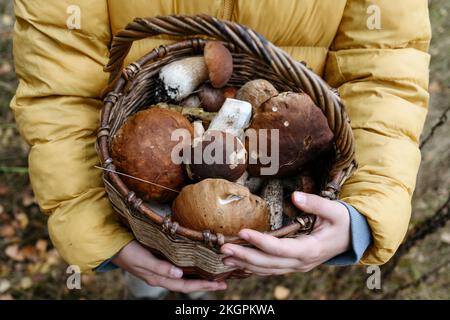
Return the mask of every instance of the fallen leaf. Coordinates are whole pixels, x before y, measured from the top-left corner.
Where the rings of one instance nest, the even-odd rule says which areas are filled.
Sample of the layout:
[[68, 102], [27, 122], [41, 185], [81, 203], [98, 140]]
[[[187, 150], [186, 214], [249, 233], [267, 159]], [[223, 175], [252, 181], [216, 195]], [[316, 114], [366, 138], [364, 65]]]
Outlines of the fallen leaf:
[[10, 225], [0, 226], [0, 237], [7, 238], [9, 238], [15, 236], [16, 232], [14, 227]]
[[39, 273], [44, 274], [46, 274], [50, 272], [51, 268], [50, 264], [47, 262], [41, 265], [39, 269]]
[[21, 249], [21, 252], [24, 258], [31, 261], [37, 261], [38, 259], [38, 253], [35, 247], [36, 246], [28, 245]]
[[282, 300], [287, 299], [290, 293], [290, 289], [286, 287], [282, 286], [276, 286], [274, 290], [274, 297], [278, 300]]
[[439, 82], [437, 81], [432, 81], [429, 85], [429, 92], [432, 93], [438, 93], [442, 91], [442, 88]]
[[14, 300], [13, 296], [10, 294], [3, 294], [5, 295], [0, 295], [0, 300]]
[[8, 246], [5, 250], [5, 254], [12, 259], [16, 261], [23, 261], [24, 259], [22, 252], [19, 249], [19, 248], [18, 244]]
[[60, 263], [61, 259], [56, 249], [52, 249], [48, 251], [47, 256], [47, 263], [50, 265], [56, 265]]
[[6, 26], [9, 25], [11, 25], [13, 23], [13, 19], [10, 15], [4, 14], [2, 16], [2, 24]]
[[94, 280], [95, 282], [95, 275], [82, 275], [81, 278], [82, 283], [85, 285], [89, 285], [93, 283]]
[[41, 253], [47, 252], [46, 251], [48, 246], [48, 241], [44, 239], [39, 239], [36, 243], [35, 248]]
[[22, 203], [24, 207], [28, 207], [35, 203], [36, 201], [33, 195], [32, 195], [28, 193], [24, 193], [22, 197]]
[[32, 279], [29, 277], [25, 277], [21, 279], [20, 283], [20, 287], [23, 289], [28, 289], [32, 287], [33, 283]]
[[[0, 184], [0, 196], [4, 196], [8, 194], [10, 190], [9, 189], [6, 185]], [[0, 70], [1, 70], [1, 66], [0, 65]], [[0, 72], [1, 75], [1, 71]]]
[[450, 244], [450, 233], [446, 232], [443, 232], [441, 235], [440, 240], [441, 238], [441, 241], [447, 244]]
[[0, 294], [3, 294], [4, 293], [11, 288], [11, 284], [9, 280], [5, 279], [0, 279]]
[[16, 219], [19, 223], [21, 229], [25, 229], [28, 225], [29, 221], [28, 217], [25, 213], [21, 212], [22, 213], [17, 214]]

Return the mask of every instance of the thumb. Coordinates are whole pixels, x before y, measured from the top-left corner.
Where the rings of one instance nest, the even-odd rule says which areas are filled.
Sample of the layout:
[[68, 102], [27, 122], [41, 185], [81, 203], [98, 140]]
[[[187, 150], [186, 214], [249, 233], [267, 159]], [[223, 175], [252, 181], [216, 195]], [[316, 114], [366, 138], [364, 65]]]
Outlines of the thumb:
[[345, 206], [338, 202], [323, 198], [317, 195], [300, 192], [297, 191], [292, 194], [292, 201], [295, 206], [305, 212], [308, 213], [314, 214], [322, 218], [333, 221], [336, 221], [346, 210]]

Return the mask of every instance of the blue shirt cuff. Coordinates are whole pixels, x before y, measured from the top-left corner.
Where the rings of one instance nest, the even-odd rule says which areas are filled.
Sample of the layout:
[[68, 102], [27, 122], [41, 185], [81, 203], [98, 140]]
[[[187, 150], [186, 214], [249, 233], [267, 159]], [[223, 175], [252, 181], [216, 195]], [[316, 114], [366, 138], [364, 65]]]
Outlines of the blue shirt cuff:
[[110, 271], [118, 268], [112, 261], [113, 258], [109, 258], [111, 259], [106, 260], [100, 264], [96, 269], [95, 267], [95, 271], [100, 273]]
[[369, 225], [365, 217], [361, 214], [354, 208], [345, 202], [339, 201], [341, 203], [346, 206], [350, 216], [351, 238], [352, 248], [346, 252], [343, 253], [325, 262], [326, 265], [345, 266], [351, 265], [355, 264], [359, 262], [366, 250], [372, 242], [371, 230]]

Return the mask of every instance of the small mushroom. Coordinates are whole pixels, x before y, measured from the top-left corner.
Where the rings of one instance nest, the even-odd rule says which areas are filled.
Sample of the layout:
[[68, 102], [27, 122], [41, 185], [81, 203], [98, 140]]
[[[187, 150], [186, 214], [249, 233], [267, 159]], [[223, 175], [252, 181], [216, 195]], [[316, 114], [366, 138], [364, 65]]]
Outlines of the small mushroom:
[[240, 178], [246, 170], [246, 150], [244, 145], [239, 138], [229, 133], [220, 131], [208, 130], [200, 140], [194, 140], [193, 146], [191, 150], [191, 161], [186, 167], [188, 175], [191, 179], [199, 181], [208, 178], [222, 178], [230, 181], [234, 181]]
[[269, 81], [262, 79], [257, 79], [255, 80], [249, 81], [242, 86], [237, 92], [235, 98], [240, 100], [249, 102], [252, 106], [253, 110], [253, 113], [256, 113], [258, 108], [265, 102], [279, 93], [275, 88]]
[[181, 189], [188, 181], [182, 164], [176, 164], [172, 161], [171, 152], [178, 142], [170, 140], [172, 132], [177, 129], [186, 129], [193, 135], [193, 128], [190, 122], [178, 112], [171, 110], [153, 107], [139, 112], [130, 117], [118, 131], [112, 141], [112, 158], [118, 171], [150, 182], [146, 183], [132, 178], [122, 178], [129, 188], [134, 191], [145, 200], [153, 200], [161, 203], [173, 200], [177, 194], [176, 190]]
[[205, 44], [204, 50], [204, 56], [208, 71], [209, 78], [213, 87], [218, 88], [225, 86], [230, 79], [233, 71], [233, 61], [232, 56], [230, 52], [221, 42], [215, 41], [210, 41]]
[[225, 101], [225, 97], [223, 93], [222, 89], [215, 88], [209, 84], [205, 84], [201, 86], [199, 92], [199, 96], [201, 104], [204, 110], [210, 112], [217, 112], [221, 107]]
[[217, 112], [221, 107], [227, 98], [234, 98], [238, 89], [234, 87], [214, 88], [211, 84], [205, 83], [207, 84], [202, 85], [199, 91], [199, 96], [201, 104], [204, 110], [210, 112]]
[[242, 228], [249, 228], [263, 232], [270, 230], [269, 212], [266, 202], [258, 196], [251, 194], [249, 190], [245, 186], [222, 179], [206, 179], [196, 183], [184, 187], [174, 201], [172, 206], [173, 214], [173, 219], [181, 225], [198, 231], [209, 230], [215, 233], [219, 233], [232, 236], [237, 234]]
[[[280, 177], [285, 177], [292, 174], [297, 174], [302, 167], [307, 163], [315, 159], [332, 147], [333, 138], [333, 134], [328, 125], [327, 119], [321, 111], [313, 102], [307, 94], [301, 93], [285, 92], [271, 98], [260, 106], [253, 118], [249, 128], [254, 130], [258, 133], [261, 130], [269, 130], [266, 143], [268, 149], [266, 154], [270, 154], [273, 158], [271, 147], [272, 143], [278, 143], [279, 169], [275, 176]], [[246, 145], [249, 156], [249, 161], [248, 170], [250, 174], [257, 176], [261, 174], [261, 168], [268, 167], [260, 163], [258, 155], [260, 150], [254, 148], [260, 146], [261, 142], [251, 144], [247, 141]], [[279, 136], [279, 141], [271, 141], [272, 137], [270, 129], [278, 129]], [[259, 134], [257, 136], [259, 140]]]
[[190, 178], [194, 180], [200, 180], [208, 178], [221, 178], [233, 181], [237, 180], [245, 172], [247, 164], [247, 156], [246, 149], [242, 142], [244, 130], [248, 125], [251, 117], [251, 105], [243, 101], [232, 99], [226, 99], [224, 104], [211, 122], [207, 130], [201, 137], [195, 136], [192, 144], [190, 161], [186, 165], [186, 170]]

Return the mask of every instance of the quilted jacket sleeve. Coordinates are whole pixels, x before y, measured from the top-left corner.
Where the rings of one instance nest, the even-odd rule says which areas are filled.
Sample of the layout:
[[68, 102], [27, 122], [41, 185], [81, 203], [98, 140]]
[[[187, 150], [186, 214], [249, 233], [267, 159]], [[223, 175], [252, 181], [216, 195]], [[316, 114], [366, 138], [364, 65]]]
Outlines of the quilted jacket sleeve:
[[407, 230], [411, 212], [411, 201], [421, 157], [418, 142], [427, 112], [428, 98], [428, 78], [429, 56], [427, 52], [431, 35], [427, 4], [426, 0], [393, 1], [387, 0], [349, 0], [345, 9], [343, 18], [327, 60], [326, 79], [332, 86], [337, 87], [349, 114], [356, 141], [356, 158], [359, 164], [358, 170], [344, 185], [341, 194], [341, 199], [350, 204], [366, 217], [372, 230], [373, 244], [365, 253], [361, 260], [362, 264], [382, 264], [391, 258], [403, 239]]
[[83, 272], [90, 271], [106, 259], [111, 257], [132, 239], [132, 235], [119, 225], [107, 199], [101, 179], [101, 172], [92, 167], [99, 162], [94, 147], [96, 129], [98, 125], [101, 103], [99, 95], [109, 76], [103, 73], [102, 67], [107, 61], [110, 32], [106, 1], [97, 1], [94, 7], [89, 0], [76, 1], [77, 6], [68, 1], [38, 1], [16, 0], [15, 5], [16, 22], [14, 33], [14, 56], [19, 85], [11, 104], [20, 132], [31, 146], [29, 157], [30, 180], [38, 202], [43, 212], [49, 215], [48, 226], [51, 239], [61, 255], [70, 264], [78, 265]]

